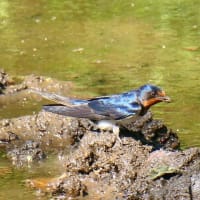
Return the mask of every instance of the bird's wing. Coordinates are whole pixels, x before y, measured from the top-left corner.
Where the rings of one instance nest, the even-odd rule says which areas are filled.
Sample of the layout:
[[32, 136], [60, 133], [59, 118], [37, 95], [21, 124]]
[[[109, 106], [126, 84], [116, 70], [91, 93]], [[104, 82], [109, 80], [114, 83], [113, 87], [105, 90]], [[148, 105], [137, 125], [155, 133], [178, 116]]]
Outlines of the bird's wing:
[[68, 106], [60, 104], [52, 104], [43, 106], [43, 110], [54, 113], [66, 116], [68, 116], [80, 118], [87, 118], [93, 120], [118, 120], [126, 118], [130, 116], [136, 115], [140, 113], [141, 109], [141, 107], [138, 103], [123, 105], [107, 104], [101, 102], [103, 101], [93, 101], [88, 104], [84, 104], [75, 106]]
[[71, 107], [72, 106], [74, 106], [87, 103], [87, 100], [83, 100], [68, 98], [70, 97], [65, 97], [52, 93], [43, 92], [38, 90], [33, 89], [29, 89], [30, 92], [35, 93], [49, 100], [56, 102], [56, 103]]
[[[141, 110], [141, 104], [140, 106], [137, 102], [135, 103], [130, 103], [131, 100], [124, 96], [115, 95], [99, 97], [86, 100], [73, 99], [71, 98], [65, 97], [52, 93], [42, 92], [38, 90], [31, 89], [30, 91], [34, 93], [38, 94], [45, 98], [53, 101], [59, 104], [55, 104], [47, 105], [43, 106], [43, 110], [54, 113], [66, 116], [68, 116], [80, 118], [87, 118], [93, 120], [101, 120], [106, 119], [117, 120], [125, 118], [133, 115], [137, 115]], [[126, 102], [126, 100], [130, 101]]]
[[130, 116], [139, 114], [141, 111], [142, 110], [141, 105], [136, 102], [134, 103], [121, 102], [111, 101], [113, 100], [106, 97], [105, 99], [101, 99], [93, 100], [90, 102], [88, 104], [89, 107], [94, 110], [95, 113], [99, 115], [102, 115], [110, 119], [117, 120], [125, 118]]
[[51, 104], [49, 105], [45, 105], [43, 106], [43, 110], [61, 115], [73, 117], [82, 118], [87, 118], [93, 120], [101, 120], [105, 119], [105, 116], [97, 114], [92, 108], [88, 107], [87, 103], [79, 106], [67, 106], [60, 104]]

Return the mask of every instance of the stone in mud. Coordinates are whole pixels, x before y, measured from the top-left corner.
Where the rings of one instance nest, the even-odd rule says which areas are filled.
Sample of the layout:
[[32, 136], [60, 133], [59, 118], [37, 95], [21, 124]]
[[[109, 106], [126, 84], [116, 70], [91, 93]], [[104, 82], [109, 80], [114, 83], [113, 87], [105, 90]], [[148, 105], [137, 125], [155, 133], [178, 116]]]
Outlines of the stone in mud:
[[42, 196], [46, 194], [47, 193], [51, 193], [52, 199], [70, 199], [78, 196], [81, 197], [87, 195], [87, 189], [86, 185], [79, 180], [77, 176], [72, 176], [71, 174], [67, 175], [67, 173], [65, 173], [65, 174], [59, 177], [55, 178], [46, 178], [34, 179], [30, 179], [26, 180], [26, 185], [29, 187], [40, 190], [38, 191], [40, 192], [36, 194], [39, 196]]
[[32, 162], [39, 161], [45, 158], [46, 157], [44, 153], [41, 148], [40, 149], [39, 143], [35, 142], [28, 140], [30, 141], [26, 141], [20, 148], [19, 146], [15, 148], [14, 146], [13, 148], [9, 147], [10, 149], [9, 151], [8, 149], [7, 155], [11, 160], [13, 165], [14, 165], [18, 167], [23, 167], [30, 166]]
[[54, 191], [52, 193], [53, 197], [55, 194], [55, 197], [58, 193], [61, 194], [65, 194], [65, 198], [68, 197], [70, 198], [79, 196], [83, 196], [87, 194], [87, 187], [82, 183], [80, 179], [79, 179], [75, 176], [68, 176], [60, 182], [55, 185], [54, 184], [53, 182], [48, 186], [54, 188]]

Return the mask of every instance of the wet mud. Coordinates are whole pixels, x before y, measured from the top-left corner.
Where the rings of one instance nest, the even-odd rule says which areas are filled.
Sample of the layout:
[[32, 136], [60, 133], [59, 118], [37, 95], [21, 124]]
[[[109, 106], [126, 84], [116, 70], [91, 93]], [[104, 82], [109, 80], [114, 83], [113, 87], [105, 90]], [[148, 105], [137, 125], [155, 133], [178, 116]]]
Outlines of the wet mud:
[[[26, 181], [27, 185], [41, 191], [41, 195], [46, 195], [52, 199], [107, 199], [112, 200], [159, 199], [200, 199], [200, 148], [191, 148], [183, 151], [179, 150], [179, 140], [177, 134], [169, 128], [161, 121], [153, 119], [151, 111], [145, 115], [126, 127], [120, 130], [120, 141], [112, 131], [99, 131], [95, 123], [89, 120], [66, 117], [46, 112], [40, 112], [36, 114], [9, 119], [4, 119], [0, 121], [0, 147], [7, 152], [7, 156], [11, 161], [14, 166], [21, 168], [31, 167], [35, 163], [42, 162], [48, 159], [48, 155], [52, 153], [59, 155], [57, 158], [63, 167], [63, 171], [59, 176], [50, 178], [40, 177], [36, 179]], [[69, 90], [70, 84], [43, 77], [27, 76], [18, 84], [13, 83], [6, 73], [1, 71], [0, 79], [1, 91], [0, 100], [10, 98], [10, 94], [26, 96], [30, 98], [30, 93], [26, 90], [31, 87], [50, 91], [50, 87], [46, 87], [46, 80], [51, 80], [54, 89], [62, 93]], [[33, 95], [31, 98], [39, 98]]]

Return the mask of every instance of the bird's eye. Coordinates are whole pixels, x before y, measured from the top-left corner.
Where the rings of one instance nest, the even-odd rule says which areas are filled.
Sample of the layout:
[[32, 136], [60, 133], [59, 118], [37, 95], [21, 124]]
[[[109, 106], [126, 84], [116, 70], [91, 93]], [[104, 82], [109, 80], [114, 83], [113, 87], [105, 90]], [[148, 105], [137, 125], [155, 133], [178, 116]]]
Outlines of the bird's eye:
[[155, 92], [151, 92], [150, 96], [151, 95], [153, 97], [157, 94]]

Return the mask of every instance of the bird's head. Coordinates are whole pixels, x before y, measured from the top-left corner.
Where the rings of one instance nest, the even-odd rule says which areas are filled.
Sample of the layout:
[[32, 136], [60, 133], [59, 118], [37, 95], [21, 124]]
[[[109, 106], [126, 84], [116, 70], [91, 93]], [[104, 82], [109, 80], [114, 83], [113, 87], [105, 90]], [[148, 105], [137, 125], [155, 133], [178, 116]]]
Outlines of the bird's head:
[[147, 84], [148, 85], [141, 86], [138, 90], [139, 93], [138, 98], [140, 102], [143, 106], [143, 107], [147, 109], [153, 105], [160, 102], [169, 102], [171, 101], [169, 97], [167, 96], [166, 95], [164, 91], [158, 87], [153, 85]]

